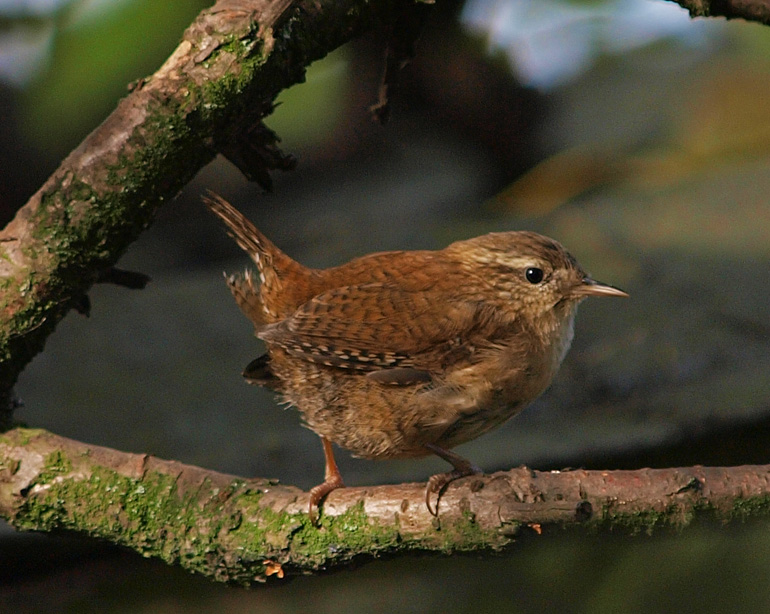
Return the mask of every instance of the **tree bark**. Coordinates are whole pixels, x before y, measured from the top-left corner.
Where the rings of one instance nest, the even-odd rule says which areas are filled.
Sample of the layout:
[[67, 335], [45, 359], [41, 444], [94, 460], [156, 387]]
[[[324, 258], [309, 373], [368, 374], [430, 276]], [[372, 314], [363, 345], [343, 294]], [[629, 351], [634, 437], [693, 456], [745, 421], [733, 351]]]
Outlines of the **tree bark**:
[[258, 479], [248, 480], [170, 461], [84, 444], [40, 430], [15, 429], [0, 437], [0, 515], [18, 529], [47, 531], [68, 530], [102, 538], [221, 581], [244, 584], [264, 581], [267, 577], [316, 572], [375, 557], [407, 552], [493, 551], [511, 547], [523, 533], [538, 535], [576, 525], [595, 530], [649, 534], [658, 529], [679, 529], [704, 516], [726, 522], [770, 513], [770, 466], [702, 467], [625, 471], [533, 471], [524, 467], [491, 475], [469, 477], [450, 484], [440, 498], [438, 519], [428, 513], [424, 500], [424, 483], [333, 490], [323, 505], [318, 526], [312, 525], [307, 514], [309, 495], [296, 488]]
[[269, 188], [269, 170], [292, 167], [292, 160], [277, 149], [277, 137], [260, 122], [271, 111], [278, 92], [303, 80], [306, 66], [383, 20], [389, 20], [396, 0], [218, 0], [213, 7], [202, 12], [185, 33], [179, 46], [155, 74], [137, 83], [115, 111], [75, 149], [0, 234], [0, 429], [11, 426], [11, 389], [21, 371], [42, 348], [46, 339], [69, 309], [81, 305], [90, 286], [106, 273], [143, 230], [150, 225], [159, 206], [172, 198], [217, 152], [223, 152], [251, 177]]
[[688, 11], [691, 17], [724, 17], [728, 19], [740, 18], [749, 21], [755, 21], [770, 26], [770, 2], [766, 0], [669, 0], [677, 3]]

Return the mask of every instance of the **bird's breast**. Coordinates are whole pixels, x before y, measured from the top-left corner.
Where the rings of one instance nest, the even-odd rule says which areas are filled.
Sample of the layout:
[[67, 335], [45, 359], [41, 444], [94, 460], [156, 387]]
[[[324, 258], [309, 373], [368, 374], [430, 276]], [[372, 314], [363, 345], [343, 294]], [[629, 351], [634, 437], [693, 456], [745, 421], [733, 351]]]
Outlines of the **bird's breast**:
[[521, 411], [541, 394], [550, 384], [570, 346], [573, 334], [574, 312], [558, 322], [545, 336], [523, 334], [523, 331], [481, 349], [470, 364], [452, 369], [445, 373], [436, 386], [418, 395], [418, 403], [424, 406], [422, 414], [437, 430], [444, 429], [436, 444], [451, 447], [472, 439], [498, 426]]

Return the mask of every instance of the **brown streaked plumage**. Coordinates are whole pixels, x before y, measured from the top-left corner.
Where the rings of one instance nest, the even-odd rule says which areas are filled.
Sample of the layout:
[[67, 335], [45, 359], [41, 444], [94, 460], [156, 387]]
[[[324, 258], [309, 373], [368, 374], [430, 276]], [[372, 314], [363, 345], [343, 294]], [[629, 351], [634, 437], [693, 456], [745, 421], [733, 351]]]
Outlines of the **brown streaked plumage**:
[[226, 278], [239, 307], [254, 324], [257, 337], [265, 341], [268, 353], [249, 364], [243, 374], [248, 381], [272, 388], [300, 410], [308, 427], [321, 436], [326, 460], [326, 480], [311, 490], [310, 512], [332, 490], [343, 485], [333, 457], [331, 442], [367, 459], [417, 457], [435, 453], [451, 463], [455, 470], [431, 477], [426, 490], [426, 503], [433, 514], [429, 497], [453, 479], [481, 471], [449, 449], [491, 430], [522, 410], [548, 387], [572, 341], [574, 313], [579, 302], [588, 296], [627, 296], [621, 290], [591, 280], [561, 244], [534, 232], [501, 232], [456, 242], [439, 251], [398, 251], [369, 254], [337, 267], [321, 270], [306, 268], [283, 253], [223, 198], [213, 195], [204, 202], [227, 225], [230, 233], [257, 265], [260, 283], [248, 272]]

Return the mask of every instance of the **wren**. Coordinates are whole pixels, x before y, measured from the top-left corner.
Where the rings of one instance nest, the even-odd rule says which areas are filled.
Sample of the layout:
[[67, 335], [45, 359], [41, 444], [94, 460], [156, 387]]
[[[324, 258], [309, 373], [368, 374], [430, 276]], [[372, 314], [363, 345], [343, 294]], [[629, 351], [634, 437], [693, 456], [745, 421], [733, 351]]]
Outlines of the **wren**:
[[[548, 387], [571, 344], [576, 306], [588, 296], [628, 296], [623, 290], [592, 280], [560, 243], [534, 232], [518, 231], [492, 233], [454, 243], [439, 251], [390, 251], [363, 256], [337, 267], [320, 270], [304, 267], [280, 250], [237, 210], [222, 198], [212, 194], [204, 202], [227, 225], [229, 233], [257, 265], [259, 284], [250, 271], [225, 278], [240, 309], [254, 325], [256, 336], [264, 341], [268, 352], [250, 363], [242, 374], [249, 382], [268, 387], [299, 409], [307, 426], [320, 436], [326, 461], [324, 482], [310, 490], [310, 516], [328, 493], [344, 485], [333, 455], [332, 442], [364, 459], [410, 458], [435, 454], [452, 464], [453, 470], [430, 477], [424, 497], [429, 512], [437, 516], [440, 492], [452, 480], [482, 471], [450, 449], [495, 428], [524, 409]], [[436, 506], [431, 507], [431, 495], [436, 494]]]

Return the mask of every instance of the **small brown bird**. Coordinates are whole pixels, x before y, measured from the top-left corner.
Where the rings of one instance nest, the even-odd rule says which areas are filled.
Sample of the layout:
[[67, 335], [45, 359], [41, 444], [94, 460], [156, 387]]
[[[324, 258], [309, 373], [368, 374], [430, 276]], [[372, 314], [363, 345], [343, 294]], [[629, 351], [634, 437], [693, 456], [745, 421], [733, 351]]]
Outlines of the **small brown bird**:
[[454, 470], [430, 477], [426, 490], [426, 506], [433, 515], [430, 497], [456, 478], [482, 472], [450, 449], [501, 425], [539, 396], [549, 385], [571, 343], [576, 307], [587, 296], [628, 296], [624, 291], [592, 280], [558, 242], [533, 232], [500, 232], [460, 241], [438, 251], [398, 251], [369, 254], [337, 267], [321, 270], [306, 268], [282, 252], [247, 219], [221, 197], [205, 198], [206, 205], [225, 222], [233, 239], [249, 254], [259, 269], [259, 286], [249, 270], [226, 280], [241, 310], [255, 324], [256, 336], [266, 343], [267, 353], [249, 364], [242, 375], [250, 382], [269, 387], [300, 410], [308, 427], [321, 437], [326, 461], [325, 480], [310, 491], [310, 513], [329, 492], [344, 485], [333, 455], [332, 442], [365, 459], [409, 458], [435, 454], [452, 464]]

